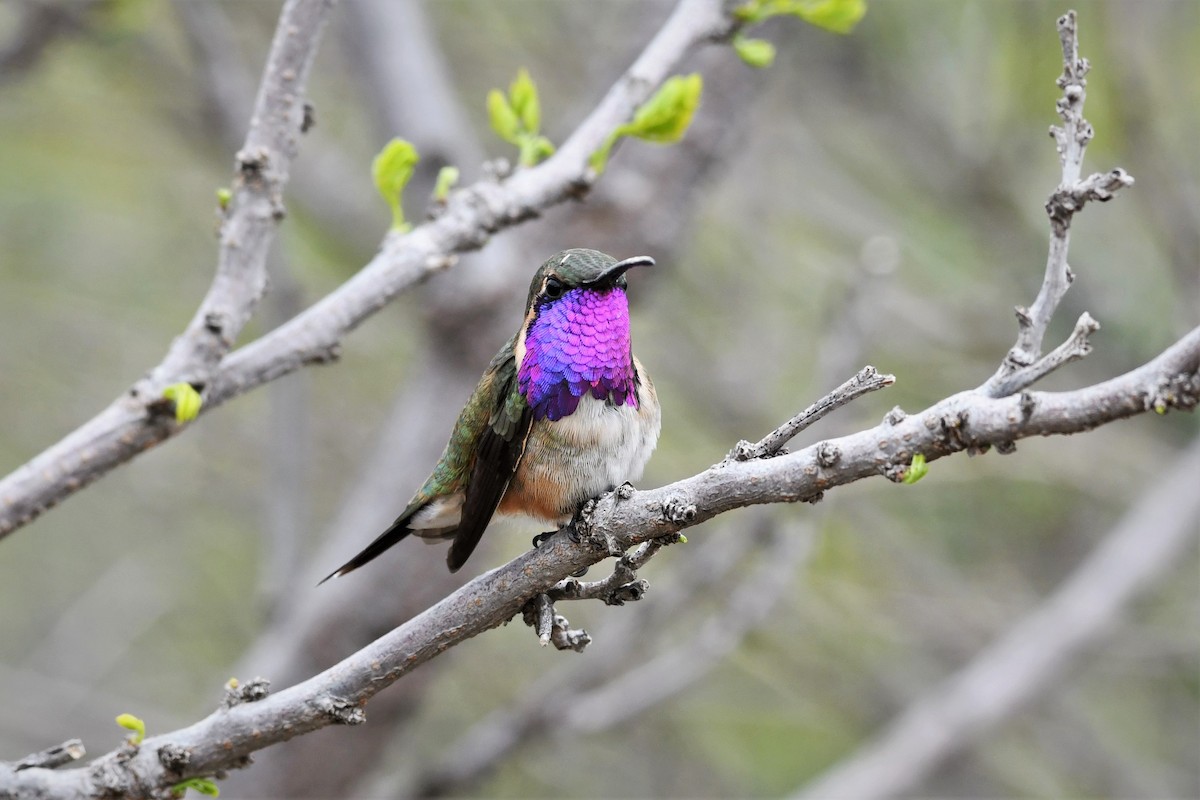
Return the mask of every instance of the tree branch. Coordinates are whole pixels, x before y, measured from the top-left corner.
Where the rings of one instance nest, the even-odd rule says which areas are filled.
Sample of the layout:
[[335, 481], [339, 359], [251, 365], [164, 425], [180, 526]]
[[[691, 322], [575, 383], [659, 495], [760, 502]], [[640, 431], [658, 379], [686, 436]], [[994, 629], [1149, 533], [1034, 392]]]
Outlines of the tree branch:
[[1055, 105], [1064, 125], [1051, 127], [1050, 134], [1055, 140], [1062, 168], [1060, 184], [1045, 205], [1052, 230], [1043, 284], [1032, 306], [1016, 308], [1019, 330], [1016, 344], [1009, 351], [998, 370], [979, 390], [988, 396], [1001, 397], [1021, 390], [1060, 366], [1088, 353], [1087, 336], [1100, 326], [1088, 316], [1086, 325], [1081, 317], [1065, 354], [1062, 347], [1041, 359], [1042, 343], [1052, 317], [1074, 278], [1067, 261], [1072, 217], [1090, 200], [1109, 201], [1117, 190], [1133, 184], [1133, 178], [1120, 168], [1080, 180], [1085, 150], [1094, 135], [1094, 129], [1082, 115], [1086, 94], [1086, 75], [1090, 68], [1088, 61], [1079, 57], [1076, 17], [1075, 11], [1069, 11], [1056, 21], [1063, 53], [1063, 73], [1056, 81], [1064, 94]]
[[[88, 769], [61, 773], [32, 769], [17, 773], [0, 765], [0, 791], [53, 793], [55, 797], [82, 798], [105, 792], [140, 798], [183, 779], [246, 765], [251, 752], [329, 725], [362, 723], [364, 706], [379, 691], [446, 650], [515, 617], [527, 602], [573, 573], [635, 545], [693, 526], [735, 508], [768, 503], [811, 501], [834, 487], [881, 474], [890, 477], [919, 451], [930, 461], [964, 450], [1011, 452], [1015, 441], [1029, 436], [1076, 433], [1157, 408], [1193, 409], [1200, 401], [1200, 326], [1149, 363], [1109, 381], [1076, 391], [1023, 393], [1019, 397], [989, 398], [972, 391], [954, 395], [911, 417], [893, 413], [879, 426], [771, 459], [720, 463], [699, 474], [655, 490], [605, 495], [578, 525], [591, 537], [575, 543], [561, 531], [542, 546], [476, 578], [413, 619], [319, 675], [261, 700], [222, 709], [188, 728], [147, 739], [134, 753], [125, 749], [97, 758]], [[835, 461], [823, 456], [832, 446], [840, 456]]]
[[834, 410], [865, 394], [890, 386], [896, 381], [893, 375], [880, 374], [871, 366], [866, 366], [860, 372], [814, 404], [773, 431], [757, 443], [739, 442], [730, 457], [740, 461], [773, 456], [779, 453], [788, 442], [801, 432]]
[[222, 226], [217, 269], [213, 282], [188, 327], [173, 343], [163, 361], [100, 414], [0, 482], [0, 538], [35, 518], [38, 514], [130, 458], [180, 431], [161, 392], [170, 384], [189, 381], [201, 389], [211, 383], [219, 364], [256, 308], [266, 286], [265, 256], [283, 212], [282, 193], [297, 146], [303, 115], [302, 95], [321, 33], [334, 0], [289, 0], [281, 14], [244, 146], [239, 152], [229, 213]]
[[217, 279], [197, 314], [160, 366], [92, 420], [0, 482], [0, 539], [108, 471], [183, 430], [163, 413], [161, 389], [180, 380], [204, 382], [204, 411], [308, 364], [329, 362], [339, 355], [342, 338], [401, 292], [454, 263], [456, 253], [481, 248], [495, 232], [537, 216], [544, 209], [587, 192], [596, 178], [586, 162], [611, 131], [628, 119], [694, 46], [727, 34], [734, 24], [719, 0], [682, 0], [660, 31], [589, 116], [549, 160], [501, 181], [483, 181], [451, 194], [442, 214], [405, 235], [387, 234], [378, 255], [347, 282], [306, 311], [256, 341], [225, 355], [261, 295], [265, 246], [282, 210], [278, 189], [286, 178], [287, 157], [303, 111], [299, 96], [324, 15], [332, 0], [292, 0], [282, 14], [247, 144], [239, 154], [240, 184], [233, 201], [233, 217], [226, 221]]

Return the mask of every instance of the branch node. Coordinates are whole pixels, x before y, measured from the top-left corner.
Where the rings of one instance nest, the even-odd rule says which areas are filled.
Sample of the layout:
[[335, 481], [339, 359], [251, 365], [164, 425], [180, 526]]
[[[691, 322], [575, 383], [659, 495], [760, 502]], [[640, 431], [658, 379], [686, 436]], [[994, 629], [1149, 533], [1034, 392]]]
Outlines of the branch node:
[[204, 320], [204, 326], [207, 331], [215, 335], [224, 339], [224, 332], [228, 323], [228, 315], [219, 311], [214, 310], [206, 313]]
[[252, 149], [242, 148], [235, 156], [237, 169], [243, 181], [249, 184], [261, 182], [265, 171], [270, 161], [270, 152], [264, 145]]
[[905, 412], [897, 405], [892, 408], [883, 418], [883, 423], [890, 426], [895, 426], [901, 423], [907, 417], [907, 413]]
[[1031, 417], [1036, 407], [1036, 401], [1033, 395], [1026, 391], [1022, 391], [1019, 400], [1019, 406], [1023, 423], [1027, 423]]
[[670, 498], [664, 503], [662, 508], [664, 522], [673, 525], [684, 525], [691, 522], [695, 518], [697, 511], [696, 505], [690, 501], [688, 497], [680, 494]]
[[823, 468], [829, 468], [835, 466], [841, 458], [842, 454], [838, 446], [827, 441], [824, 441], [818, 444], [816, 452], [817, 464]]
[[324, 695], [315, 701], [316, 708], [330, 718], [334, 723], [352, 726], [364, 723], [366, 718], [364, 709], [356, 703], [346, 699], [331, 695]]
[[158, 760], [166, 771], [179, 775], [183, 774], [191, 763], [191, 753], [189, 749], [173, 743], [168, 743], [158, 748], [157, 753]]
[[483, 177], [494, 182], [499, 183], [512, 174], [513, 170], [513, 166], [509, 160], [502, 157], [483, 162], [481, 169]]
[[225, 684], [225, 695], [222, 701], [222, 707], [231, 708], [239, 704], [259, 701], [267, 697], [270, 691], [270, 681], [262, 677], [256, 677], [244, 684], [239, 683], [236, 678], [232, 678]]
[[523, 607], [522, 614], [523, 621], [535, 630], [542, 646], [553, 643], [556, 649], [582, 652], [591, 641], [590, 635], [584, 629], [574, 630], [570, 629], [569, 622], [564, 616], [556, 613], [550, 594], [542, 593], [529, 600]]
[[749, 441], [742, 439], [735, 444], [728, 457], [728, 461], [743, 462], [751, 460], [757, 457], [754, 445]]
[[1148, 394], [1146, 401], [1146, 410], [1153, 410], [1160, 415], [1165, 415], [1170, 408], [1187, 411], [1195, 409], [1200, 403], [1200, 370], [1195, 370], [1189, 373], [1178, 373], [1165, 380], [1158, 390]]

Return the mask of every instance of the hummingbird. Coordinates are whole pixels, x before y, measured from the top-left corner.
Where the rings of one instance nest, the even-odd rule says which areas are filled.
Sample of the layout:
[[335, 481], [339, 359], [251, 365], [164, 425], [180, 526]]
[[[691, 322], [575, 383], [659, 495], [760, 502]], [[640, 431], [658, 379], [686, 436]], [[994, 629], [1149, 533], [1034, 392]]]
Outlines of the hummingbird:
[[464, 566], [494, 515], [522, 515], [560, 526], [570, 521], [584, 502], [629, 481], [637, 480], [656, 445], [661, 426], [661, 410], [651, 378], [631, 350], [626, 271], [656, 263], [645, 255], [620, 260], [593, 249], [568, 249], [543, 262], [532, 278], [521, 326], [493, 358], [452, 429], [449, 441], [431, 474], [396, 520], [363, 550], [323, 580], [347, 574], [369, 562], [411, 534], [429, 540], [452, 540], [446, 559], [452, 573]]

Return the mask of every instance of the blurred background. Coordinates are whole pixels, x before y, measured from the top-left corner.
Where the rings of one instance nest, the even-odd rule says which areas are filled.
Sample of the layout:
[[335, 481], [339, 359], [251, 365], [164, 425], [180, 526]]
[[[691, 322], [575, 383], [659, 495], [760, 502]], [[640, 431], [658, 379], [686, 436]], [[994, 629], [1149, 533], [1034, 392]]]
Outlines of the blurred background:
[[[1012, 305], [1031, 303], [1041, 282], [1048, 233], [1042, 205], [1060, 173], [1049, 137], [1062, 62], [1054, 24], [1062, 3], [877, 2], [848, 38], [784, 19], [762, 30], [780, 49], [774, 67], [755, 72], [722, 47], [699, 52], [680, 71], [703, 70], [707, 87], [694, 127], [677, 147], [623, 143], [593, 194], [512, 231], [393, 303], [347, 338], [341, 362], [291, 376], [223, 407], [0, 543], [0, 759], [14, 759], [77, 735], [98, 755], [121, 742], [114, 715], [133, 712], [160, 734], [211, 712], [228, 677], [268, 676], [278, 689], [331, 665], [480, 572], [522, 552], [535, 530], [494, 528], [462, 574], [444, 574], [444, 549], [408, 542], [352, 578], [313, 588], [400, 511], [443, 447], [451, 422], [492, 354], [517, 327], [530, 274], [554, 250], [583, 246], [659, 260], [631, 278], [635, 343], [665, 406], [662, 441], [641, 485], [658, 486], [707, 468], [742, 438], [755, 440], [869, 362], [899, 379], [806, 432], [795, 446], [873, 426], [894, 404], [912, 412], [987, 379], [1016, 336]], [[1150, 489], [1177, 486], [1200, 431], [1195, 415], [1144, 416], [1076, 437], [1021, 441], [1015, 455], [940, 460], [915, 488], [872, 480], [834, 491], [820, 505], [741, 510], [704, 525], [647, 567], [648, 599], [623, 609], [573, 603], [559, 609], [595, 638], [583, 655], [543, 649], [519, 622], [464, 644], [377, 696], [362, 727], [326, 730], [274, 748], [220, 784], [228, 797], [469, 796], [513, 797], [776, 796], [798, 791], [855, 753], [915, 702], [941, 697], [947, 680], [1048, 599], [1123, 524], [1150, 536], [1175, 525], [1186, 542], [1029, 701], [888, 791], [939, 797], [1200, 796], [1200, 582], [1195, 517], [1142, 521]], [[0, 9], [0, 473], [13, 470], [105, 406], [159, 359], [201, 299], [215, 267], [215, 189], [227, 185], [277, 15], [278, 3], [12, 0]], [[669, 2], [536, 0], [346, 1], [334, 13], [309, 86], [318, 124], [303, 140], [271, 269], [272, 291], [243, 339], [250, 340], [340, 284], [372, 256], [391, 219], [370, 181], [370, 159], [392, 135], [413, 140], [423, 159], [405, 202], [419, 220], [439, 165], [452, 162], [473, 182], [485, 157], [514, 156], [488, 129], [483, 98], [527, 66], [541, 90], [545, 133], [561, 142], [649, 40], [671, 9]], [[1097, 130], [1084, 170], [1128, 169], [1137, 185], [1076, 218], [1070, 254], [1076, 278], [1047, 341], [1058, 343], [1084, 309], [1102, 322], [1091, 357], [1050, 377], [1041, 388], [1082, 387], [1141, 365], [1200, 322], [1199, 4], [1078, 2], [1083, 55], [1092, 60], [1086, 114]]]

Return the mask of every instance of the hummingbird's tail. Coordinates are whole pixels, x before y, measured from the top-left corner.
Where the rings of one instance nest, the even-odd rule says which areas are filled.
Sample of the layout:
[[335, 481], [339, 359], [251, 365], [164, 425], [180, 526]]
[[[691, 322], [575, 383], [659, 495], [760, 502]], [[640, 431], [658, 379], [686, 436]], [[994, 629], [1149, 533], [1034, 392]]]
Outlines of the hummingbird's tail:
[[413, 515], [413, 510], [407, 510], [398, 519], [364, 549], [343, 565], [320, 581], [318, 586], [335, 577], [340, 577], [349, 573], [371, 561], [388, 549], [402, 540], [412, 533], [412, 529], [409, 524]]

